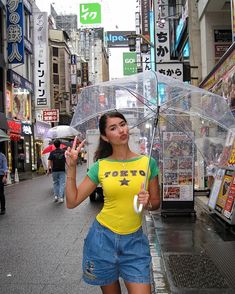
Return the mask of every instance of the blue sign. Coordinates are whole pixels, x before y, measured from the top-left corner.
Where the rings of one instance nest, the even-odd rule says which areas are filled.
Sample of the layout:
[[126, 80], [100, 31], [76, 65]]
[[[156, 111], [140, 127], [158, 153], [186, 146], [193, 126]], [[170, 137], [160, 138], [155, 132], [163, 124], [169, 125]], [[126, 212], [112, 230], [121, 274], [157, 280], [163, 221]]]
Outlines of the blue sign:
[[136, 34], [136, 32], [134, 31], [107, 31], [106, 34], [105, 38], [107, 42], [108, 47], [128, 47], [128, 40], [127, 35]]
[[24, 20], [24, 10], [23, 1], [21, 0], [7, 0], [7, 31], [8, 53], [8, 63], [11, 64], [23, 64], [24, 62]]
[[77, 56], [73, 54], [72, 56], [71, 54], [71, 63], [72, 65], [76, 65], [77, 63]]
[[7, 81], [10, 83], [14, 84], [14, 86], [20, 88], [25, 89], [32, 93], [34, 92], [34, 87], [32, 83], [21, 76], [12, 70], [10, 68], [7, 72]]

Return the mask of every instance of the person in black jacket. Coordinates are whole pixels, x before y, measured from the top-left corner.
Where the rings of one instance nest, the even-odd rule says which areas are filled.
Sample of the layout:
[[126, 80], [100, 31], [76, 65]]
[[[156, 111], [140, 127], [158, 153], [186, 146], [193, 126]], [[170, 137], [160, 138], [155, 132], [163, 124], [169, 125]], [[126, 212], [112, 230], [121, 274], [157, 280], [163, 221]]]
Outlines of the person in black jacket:
[[48, 174], [52, 172], [53, 183], [54, 197], [54, 201], [56, 202], [63, 203], [64, 201], [65, 181], [65, 161], [66, 163], [65, 154], [65, 150], [64, 150], [60, 148], [61, 142], [57, 138], [54, 142], [54, 145], [56, 149], [50, 152], [50, 154], [48, 158]]

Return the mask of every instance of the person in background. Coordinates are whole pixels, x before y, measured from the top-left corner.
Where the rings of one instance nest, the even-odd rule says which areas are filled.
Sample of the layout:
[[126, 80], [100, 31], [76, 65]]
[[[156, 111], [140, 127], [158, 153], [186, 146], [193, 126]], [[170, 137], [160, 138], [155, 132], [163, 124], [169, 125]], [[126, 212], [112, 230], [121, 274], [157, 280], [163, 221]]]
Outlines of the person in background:
[[6, 157], [0, 150], [0, 198], [1, 208], [0, 215], [4, 215], [6, 210], [5, 203], [4, 185], [7, 181], [7, 170], [8, 172], [7, 161]]
[[47, 174], [49, 174], [52, 172], [53, 183], [54, 197], [54, 201], [56, 202], [63, 203], [64, 201], [65, 181], [65, 150], [64, 150], [60, 148], [61, 142], [57, 138], [54, 142], [54, 145], [56, 149], [50, 152], [50, 154], [48, 158], [48, 167]]
[[142, 213], [138, 214], [135, 211], [133, 205], [134, 195], [138, 195], [138, 202], [147, 210], [155, 210], [159, 208], [160, 204], [160, 197], [158, 179], [158, 168], [154, 159], [150, 157], [150, 164], [146, 189], [144, 186], [149, 160], [149, 156], [137, 154], [130, 150], [128, 142], [129, 140], [129, 131], [126, 119], [121, 113], [114, 111], [102, 115], [99, 121], [100, 141], [98, 148], [95, 154], [95, 159], [97, 160], [89, 170], [86, 176], [77, 188], [76, 183], [76, 171], [77, 157], [81, 149], [84, 146], [85, 140], [76, 148], [76, 139], [72, 148], [68, 147], [66, 154], [67, 169], [66, 192], [66, 199], [67, 207], [71, 209], [76, 207], [81, 203], [96, 189], [97, 185], [101, 184], [104, 195], [104, 205], [101, 211], [97, 216], [90, 229], [84, 243], [83, 254], [83, 278], [86, 283], [100, 286], [103, 294], [120, 294], [121, 290], [119, 280], [119, 276], [123, 279], [129, 293], [142, 294], [151, 294], [151, 258], [148, 240], [142, 229]]

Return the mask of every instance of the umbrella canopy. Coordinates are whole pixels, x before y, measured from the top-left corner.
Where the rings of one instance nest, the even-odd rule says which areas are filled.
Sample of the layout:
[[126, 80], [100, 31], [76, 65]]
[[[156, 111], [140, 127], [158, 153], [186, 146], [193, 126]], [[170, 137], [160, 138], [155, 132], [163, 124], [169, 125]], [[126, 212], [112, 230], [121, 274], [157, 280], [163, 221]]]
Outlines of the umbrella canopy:
[[80, 132], [71, 126], [65, 125], [58, 125], [48, 130], [48, 132], [46, 134], [46, 138], [55, 139], [72, 138], [76, 136], [79, 136]]
[[[49, 145], [43, 149], [42, 154], [46, 154], [51, 152], [52, 151], [56, 149], [54, 145], [55, 144], [50, 144], [52, 145]], [[68, 147], [66, 145], [62, 143], [61, 145], [60, 143], [60, 148], [63, 149]]]
[[[146, 71], [130, 77], [102, 83], [84, 88], [81, 93], [75, 112], [72, 119], [71, 126], [75, 128], [84, 134], [87, 129], [97, 128], [99, 116], [108, 111], [117, 110], [123, 113], [131, 126], [136, 126], [140, 129], [142, 137], [147, 137], [149, 143], [152, 138], [161, 145], [163, 131], [184, 133], [190, 139], [205, 161], [211, 163], [211, 149], [207, 145], [211, 138], [219, 138], [216, 142], [213, 139], [213, 145], [218, 145], [220, 152], [223, 148], [228, 132], [234, 133], [235, 121], [229, 107], [224, 98], [199, 88], [155, 72], [151, 71]], [[152, 131], [157, 122], [158, 130], [154, 135]]]
[[0, 128], [0, 142], [2, 142], [10, 140], [9, 136], [2, 130]]

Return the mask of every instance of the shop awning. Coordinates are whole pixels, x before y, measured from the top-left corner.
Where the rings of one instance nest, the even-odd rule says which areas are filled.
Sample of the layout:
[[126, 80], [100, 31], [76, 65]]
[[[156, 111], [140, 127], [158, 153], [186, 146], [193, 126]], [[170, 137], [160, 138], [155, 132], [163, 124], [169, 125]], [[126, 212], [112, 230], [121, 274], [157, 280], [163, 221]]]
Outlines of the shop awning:
[[7, 120], [6, 117], [5, 113], [1, 112], [0, 113], [0, 129], [7, 130], [8, 128]]

